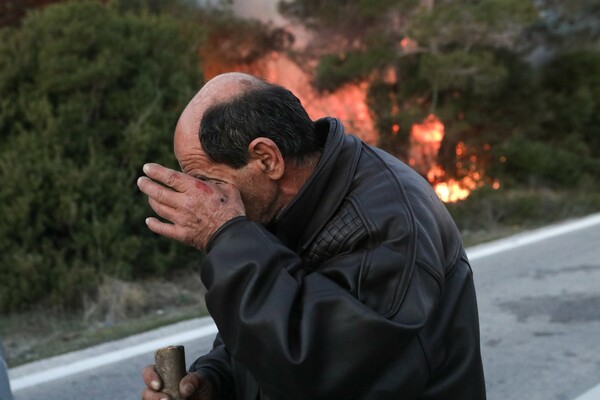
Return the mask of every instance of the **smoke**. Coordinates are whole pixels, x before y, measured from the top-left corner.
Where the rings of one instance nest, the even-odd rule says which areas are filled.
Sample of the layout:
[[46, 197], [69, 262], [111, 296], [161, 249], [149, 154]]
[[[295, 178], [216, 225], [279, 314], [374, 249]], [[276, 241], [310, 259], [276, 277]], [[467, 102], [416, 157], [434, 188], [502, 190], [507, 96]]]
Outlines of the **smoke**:
[[[209, 79], [217, 74], [229, 71], [237, 71], [249, 73], [288, 88], [298, 97], [313, 120], [328, 116], [336, 117], [345, 125], [346, 131], [356, 135], [369, 144], [377, 144], [379, 137], [372, 114], [367, 104], [367, 95], [370, 83], [369, 79], [344, 85], [332, 92], [319, 92], [313, 84], [314, 75], [320, 52], [313, 52], [326, 39], [331, 46], [331, 38], [314, 37], [302, 26], [287, 19], [278, 12], [278, 0], [199, 0], [199, 4], [208, 7], [226, 4], [234, 16], [243, 19], [254, 19], [268, 25], [276, 32], [291, 34], [293, 40], [262, 53], [260, 57], [242, 62], [229, 59], [225, 55], [233, 51], [238, 55], [253, 51], [255, 38], [248, 34], [216, 34], [207, 49], [203, 63], [205, 78]], [[430, 181], [439, 197], [446, 202], [455, 202], [468, 197], [471, 191], [487, 183], [492, 183], [496, 190], [500, 183], [486, 179], [484, 170], [478, 164], [477, 159], [464, 160], [468, 153], [464, 144], [457, 145], [457, 179], [451, 178], [438, 162], [438, 154], [445, 132], [444, 123], [433, 113], [422, 122], [412, 125], [408, 163]], [[400, 44], [405, 52], [413, 51], [418, 45], [406, 37]], [[382, 75], [386, 82], [393, 83], [398, 82], [395, 72], [391, 67]], [[400, 127], [396, 124], [392, 128], [392, 132], [397, 133]], [[214, 53], [214, 49], [221, 49], [225, 54]], [[265, 43], [259, 39], [255, 46]]]
[[247, 18], [260, 20], [262, 22], [275, 25], [280, 27], [288, 24], [288, 21], [278, 12], [277, 7], [279, 0], [254, 0], [250, 1], [246, 0], [234, 0], [231, 6], [235, 16], [242, 18]]

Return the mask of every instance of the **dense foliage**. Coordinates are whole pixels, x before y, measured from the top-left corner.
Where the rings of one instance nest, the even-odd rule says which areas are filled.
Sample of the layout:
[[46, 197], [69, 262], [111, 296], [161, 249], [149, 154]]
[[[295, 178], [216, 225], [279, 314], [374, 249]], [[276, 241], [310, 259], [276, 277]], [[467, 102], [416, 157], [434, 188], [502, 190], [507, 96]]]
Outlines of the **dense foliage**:
[[[226, 12], [209, 13], [196, 9], [193, 1], [130, 0], [62, 2], [29, 0], [23, 2], [0, 0], [0, 11], [9, 10], [0, 25], [0, 95], [0, 311], [14, 311], [40, 303], [59, 308], [77, 308], [107, 274], [124, 280], [197, 264], [200, 256], [188, 248], [150, 233], [142, 222], [151, 212], [135, 184], [144, 162], [154, 161], [173, 166], [172, 131], [181, 109], [200, 84], [201, 68], [209, 77], [227, 70], [261, 68], [261, 60], [274, 51], [286, 52], [308, 72], [314, 66], [314, 87], [326, 93], [351, 83], [369, 82], [369, 108], [375, 119], [381, 146], [406, 159], [411, 126], [433, 113], [445, 124], [445, 134], [438, 160], [449, 174], [460, 179], [455, 150], [459, 142], [467, 143], [489, 175], [499, 179], [512, 196], [482, 188], [464, 203], [448, 206], [459, 220], [489, 221], [514, 223], [520, 214], [538, 218], [540, 212], [558, 215], [556, 203], [539, 194], [528, 198], [527, 191], [551, 188], [597, 188], [600, 181], [600, 1], [576, 0], [567, 3], [554, 0], [335, 0], [285, 0], [279, 6], [286, 16], [317, 33], [302, 54], [291, 50], [293, 38], [288, 31], [252, 21], [239, 21]], [[597, 208], [597, 195], [582, 210]], [[491, 218], [477, 218], [478, 213], [490, 214]]]
[[104, 274], [125, 278], [185, 265], [199, 258], [183, 255], [188, 249], [152, 235], [145, 226], [144, 219], [151, 212], [135, 183], [144, 162], [155, 161], [173, 166], [172, 131], [180, 111], [198, 86], [201, 77], [196, 52], [199, 38], [183, 33], [177, 20], [165, 15], [127, 10], [118, 5], [84, 1], [52, 5], [30, 13], [19, 26], [0, 30], [0, 193], [0, 283], [0, 310], [15, 310], [43, 300], [48, 306], [77, 307], [83, 295], [94, 289]]
[[315, 0], [284, 1], [279, 8], [290, 17], [327, 34], [320, 48], [314, 83], [322, 91], [332, 91], [348, 83], [369, 81], [370, 109], [376, 119], [380, 146], [407, 160], [411, 127], [433, 113], [443, 121], [446, 133], [439, 155], [439, 160], [447, 173], [458, 178], [456, 146], [459, 141], [480, 152], [476, 155], [483, 167], [506, 185], [527, 185], [574, 186], [600, 180], [598, 144], [600, 132], [597, 113], [598, 103], [600, 8], [599, 0], [579, 0], [566, 4], [554, 1], [512, 0], [469, 1], [461, 0], [413, 0], [342, 0], [334, 2]]

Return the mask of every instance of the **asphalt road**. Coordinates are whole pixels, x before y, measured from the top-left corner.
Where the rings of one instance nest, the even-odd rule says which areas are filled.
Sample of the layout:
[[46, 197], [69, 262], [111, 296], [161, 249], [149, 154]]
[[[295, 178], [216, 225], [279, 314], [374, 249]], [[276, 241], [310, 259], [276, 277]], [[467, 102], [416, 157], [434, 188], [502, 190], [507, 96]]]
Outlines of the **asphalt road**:
[[[478, 293], [483, 354], [489, 400], [591, 400], [599, 397], [582, 394], [600, 383], [600, 213], [585, 220], [577, 221], [578, 226], [563, 225], [469, 249]], [[90, 349], [18, 368], [9, 372], [17, 400], [66, 399], [139, 399], [142, 387], [140, 369], [153, 362], [153, 349], [169, 344], [185, 344], [188, 363], [209, 349], [214, 332], [209, 319], [198, 319]], [[186, 335], [192, 329], [198, 330]]]
[[472, 261], [479, 301], [481, 336], [489, 400], [572, 400], [600, 382], [600, 223], [594, 226]]

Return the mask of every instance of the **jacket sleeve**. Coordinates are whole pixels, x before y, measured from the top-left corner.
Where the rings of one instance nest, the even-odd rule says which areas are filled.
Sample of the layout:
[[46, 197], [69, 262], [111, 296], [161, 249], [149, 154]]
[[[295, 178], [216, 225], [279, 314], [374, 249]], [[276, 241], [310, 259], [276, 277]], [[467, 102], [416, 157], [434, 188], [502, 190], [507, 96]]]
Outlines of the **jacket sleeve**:
[[[360, 399], [415, 398], [425, 385], [429, 377], [428, 360], [418, 333], [428, 319], [438, 297], [440, 288], [427, 282], [424, 293], [416, 280], [426, 279], [414, 273], [411, 279], [419, 292], [407, 292], [406, 296], [417, 296], [392, 315], [383, 315], [359, 300], [360, 296], [343, 287], [329, 276], [316, 272], [304, 274], [299, 256], [284, 245], [264, 228], [244, 218], [238, 218], [225, 225], [211, 241], [202, 269], [202, 279], [207, 289], [207, 306], [232, 357], [251, 373], [269, 399]], [[326, 262], [330, 271], [337, 261], [343, 264], [363, 263], [366, 258], [391, 265], [370, 265], [369, 269], [394, 268], [394, 258], [378, 256], [379, 250], [389, 255], [389, 249], [373, 248], [369, 257], [358, 251]]]
[[199, 373], [207, 378], [212, 386], [214, 399], [227, 400], [233, 398], [233, 389], [234, 387], [229, 353], [222, 340], [220, 334], [217, 334], [211, 351], [205, 355], [197, 359], [190, 367], [190, 372], [195, 372]]

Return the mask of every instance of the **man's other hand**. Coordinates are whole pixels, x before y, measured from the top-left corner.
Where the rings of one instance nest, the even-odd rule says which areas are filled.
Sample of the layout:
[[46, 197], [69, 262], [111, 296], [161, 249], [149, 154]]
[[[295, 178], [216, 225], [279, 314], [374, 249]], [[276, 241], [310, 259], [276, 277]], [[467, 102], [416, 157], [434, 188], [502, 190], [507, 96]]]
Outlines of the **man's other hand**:
[[[208, 380], [198, 373], [188, 373], [180, 382], [179, 389], [182, 396], [189, 400], [213, 400], [212, 388]], [[162, 386], [162, 382], [155, 369], [154, 365], [150, 365], [142, 371], [143, 380], [147, 387], [142, 391], [142, 400], [162, 400], [166, 399], [170, 400], [169, 396], [161, 392]]]
[[166, 168], [158, 164], [151, 163], [144, 165], [143, 171], [147, 176], [139, 178], [137, 182], [139, 189], [148, 196], [149, 204], [158, 215], [171, 223], [163, 222], [156, 218], [147, 218], [146, 223], [150, 230], [163, 236], [171, 238], [203, 250], [216, 231], [226, 222], [236, 217], [245, 215], [245, 209], [238, 190], [235, 186], [225, 183], [215, 183], [198, 179], [180, 172]]

